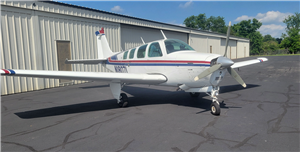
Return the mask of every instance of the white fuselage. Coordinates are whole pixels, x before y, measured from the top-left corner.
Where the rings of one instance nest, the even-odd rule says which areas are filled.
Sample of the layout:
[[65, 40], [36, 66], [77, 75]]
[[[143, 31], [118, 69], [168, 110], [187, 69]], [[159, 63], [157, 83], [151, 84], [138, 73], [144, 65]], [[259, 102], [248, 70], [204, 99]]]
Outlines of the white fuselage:
[[[164, 75], [167, 79], [167, 81], [157, 85], [178, 86], [185, 85], [191, 88], [200, 88], [210, 86], [217, 86], [223, 77], [226, 71], [224, 70], [218, 70], [204, 78], [197, 81], [193, 81], [195, 77], [206, 69], [210, 67], [211, 60], [221, 56], [216, 54], [201, 53], [193, 50], [183, 50], [171, 53], [167, 53], [167, 49], [165, 46], [164, 39], [159, 41], [155, 41], [117, 54], [111, 57], [109, 57], [105, 65], [108, 69], [114, 72], [121, 73], [139, 73], [156, 74], [160, 74]], [[152, 53], [150, 48], [152, 43], [159, 43], [161, 52], [160, 56], [151, 57], [150, 53]], [[137, 58], [139, 48], [144, 46], [145, 52], [144, 57]], [[131, 55], [130, 59], [130, 54], [132, 50], [136, 50]]]

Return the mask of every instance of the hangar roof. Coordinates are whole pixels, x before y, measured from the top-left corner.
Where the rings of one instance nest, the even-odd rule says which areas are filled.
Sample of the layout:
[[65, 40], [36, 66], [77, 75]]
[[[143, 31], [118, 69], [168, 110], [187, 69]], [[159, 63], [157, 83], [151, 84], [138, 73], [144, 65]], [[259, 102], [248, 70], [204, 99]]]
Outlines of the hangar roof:
[[[81, 6], [76, 5], [72, 4], [65, 3], [49, 0], [35, 0], [37, 1], [49, 3], [59, 5], [70, 7], [87, 10], [95, 12], [98, 12], [111, 15], [117, 16], [125, 18], [133, 19], [147, 22], [154, 23], [162, 25], [166, 25], [170, 27], [174, 27], [179, 28], [185, 30], [191, 31], [191, 34], [193, 30], [195, 34], [196, 33], [200, 33], [199, 32], [203, 33], [207, 33], [215, 35], [218, 35], [222, 37], [226, 37], [226, 34], [214, 32], [210, 32], [210, 31], [194, 29], [187, 27], [171, 24], [156, 21], [140, 18], [135, 17], [121, 14], [109, 12], [92, 8]], [[234, 36], [230, 35], [231, 39], [234, 38], [239, 39], [248, 40], [250, 39], [246, 38]], [[127, 23], [123, 23], [121, 24], [125, 24]], [[140, 26], [142, 26], [141, 24]]]

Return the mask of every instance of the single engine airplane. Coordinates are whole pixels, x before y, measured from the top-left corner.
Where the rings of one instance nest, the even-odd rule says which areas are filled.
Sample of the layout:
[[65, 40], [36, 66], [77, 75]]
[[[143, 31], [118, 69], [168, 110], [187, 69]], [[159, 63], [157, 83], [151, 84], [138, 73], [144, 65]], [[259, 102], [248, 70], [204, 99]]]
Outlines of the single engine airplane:
[[262, 62], [269, 60], [266, 58], [259, 58], [251, 60], [234, 63], [232, 60], [226, 57], [231, 23], [229, 23], [227, 34], [225, 50], [225, 54], [223, 55], [196, 52], [193, 48], [184, 42], [174, 39], [167, 39], [163, 32], [161, 30], [164, 39], [146, 43], [142, 40], [144, 44], [126, 51], [118, 52], [120, 53], [113, 53], [110, 48], [104, 32], [103, 28], [95, 33], [97, 38], [98, 55], [98, 59], [70, 60], [66, 59], [65, 63], [70, 64], [100, 64], [115, 73], [103, 72], [88, 72], [66, 71], [25, 70], [20, 70], [4, 69], [0, 70], [1, 75], [12, 76], [31, 77], [50, 78], [61, 79], [82, 80], [109, 81], [111, 91], [113, 96], [117, 101], [120, 107], [125, 107], [128, 103], [128, 98], [126, 94], [121, 92], [122, 87], [127, 84], [143, 84], [169, 86], [174, 86], [186, 92], [189, 92], [192, 97], [198, 97], [201, 92], [209, 94], [212, 99], [211, 112], [214, 115], [220, 115], [220, 105], [217, 98], [219, 91], [219, 84], [227, 71], [239, 83], [244, 87], [246, 87], [245, 83], [234, 69], [237, 68], [248, 65]]

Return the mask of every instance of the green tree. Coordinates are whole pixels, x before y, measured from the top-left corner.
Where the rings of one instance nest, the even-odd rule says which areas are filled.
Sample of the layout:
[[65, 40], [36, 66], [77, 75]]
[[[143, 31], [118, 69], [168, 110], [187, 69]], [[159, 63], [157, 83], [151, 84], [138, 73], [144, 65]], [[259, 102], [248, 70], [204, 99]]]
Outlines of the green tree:
[[254, 18], [253, 20], [252, 18], [252, 23], [250, 19], [248, 20], [244, 20], [238, 23], [233, 25], [232, 29], [236, 32], [237, 36], [248, 38], [250, 33], [251, 34], [254, 33], [261, 27], [262, 23], [258, 21], [258, 20]]
[[183, 23], [184, 23], [186, 27], [188, 27], [196, 29], [212, 31], [213, 32], [226, 33], [226, 28], [227, 30], [225, 23], [224, 17], [220, 17], [219, 15], [218, 17], [210, 16], [208, 19], [205, 14], [204, 12], [204, 14], [200, 14], [197, 16], [192, 15], [192, 16], [186, 18]]
[[207, 26], [207, 19], [205, 14], [199, 14], [196, 18], [197, 29], [205, 30], [209, 30], [209, 28]]
[[290, 15], [283, 21], [286, 25], [287, 26], [286, 28], [287, 36], [286, 34], [282, 34], [283, 41], [282, 39], [281, 43], [281, 46], [288, 49], [290, 52], [294, 54], [296, 52], [300, 51], [300, 13], [297, 13], [296, 11], [295, 15]]
[[251, 33], [247, 36], [250, 40], [250, 53], [253, 54], [259, 54], [261, 52], [262, 48], [263, 37], [261, 33], [258, 31]]
[[207, 23], [207, 27], [210, 31], [222, 33], [226, 33], [228, 31], [226, 31], [227, 29], [225, 23], [224, 17], [219, 17], [221, 16], [216, 17], [212, 16], [208, 18], [206, 22], [207, 22], [206, 25]]
[[259, 31], [256, 31], [261, 27], [262, 23], [257, 20], [255, 18], [251, 20], [244, 20], [232, 26], [232, 30], [234, 31], [235, 36], [238, 36], [251, 39], [250, 40], [250, 53], [253, 54], [259, 54], [262, 49], [262, 47], [263, 37]]
[[263, 42], [272, 41], [276, 41], [275, 37], [274, 39], [270, 34], [268, 34], [264, 36], [263, 41]]
[[300, 13], [297, 13], [296, 11], [295, 15], [290, 15], [286, 18], [285, 19], [283, 22], [288, 26], [286, 28], [288, 31], [292, 29], [296, 29], [299, 30], [300, 28]]
[[300, 51], [300, 33], [299, 35], [300, 30], [298, 30], [294, 28], [295, 29], [290, 29], [288, 32], [288, 37], [287, 35], [283, 35], [283, 40], [281, 42], [281, 46], [284, 48], [288, 49], [290, 53], [291, 53], [295, 54], [293, 53]]
[[276, 41], [272, 40], [268, 40], [270, 41], [264, 41], [262, 45], [262, 49], [264, 52], [265, 53], [269, 54], [279, 49], [279, 46], [277, 41], [275, 40]]
[[186, 27], [188, 27], [192, 28], [197, 29], [199, 28], [196, 22], [196, 19], [197, 17], [193, 15], [189, 17], [184, 20], [184, 23]]

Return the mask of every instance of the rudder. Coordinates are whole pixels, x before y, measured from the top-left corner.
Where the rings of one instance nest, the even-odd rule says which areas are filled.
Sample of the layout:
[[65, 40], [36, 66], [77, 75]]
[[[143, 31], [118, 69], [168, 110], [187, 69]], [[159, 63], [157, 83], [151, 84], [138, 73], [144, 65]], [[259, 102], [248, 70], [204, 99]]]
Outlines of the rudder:
[[110, 48], [108, 42], [104, 33], [104, 30], [102, 26], [101, 30], [95, 32], [95, 33], [97, 37], [97, 41], [98, 55], [98, 59], [105, 59], [113, 55], [113, 53]]

